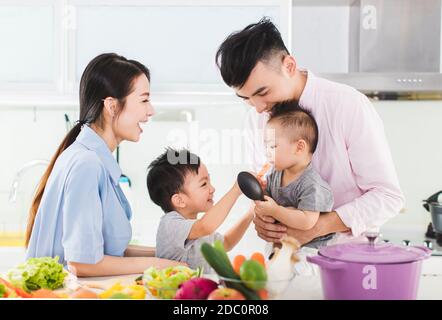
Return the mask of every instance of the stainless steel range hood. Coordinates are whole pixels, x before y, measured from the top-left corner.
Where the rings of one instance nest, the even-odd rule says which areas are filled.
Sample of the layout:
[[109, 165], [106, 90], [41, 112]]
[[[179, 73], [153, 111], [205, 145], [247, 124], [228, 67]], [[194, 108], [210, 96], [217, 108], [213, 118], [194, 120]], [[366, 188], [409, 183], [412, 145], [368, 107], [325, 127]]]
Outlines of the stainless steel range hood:
[[441, 32], [441, 0], [358, 0], [350, 3], [349, 20], [349, 40], [348, 73], [321, 74], [323, 76], [333, 80], [348, 84], [364, 92], [437, 92], [442, 93]]

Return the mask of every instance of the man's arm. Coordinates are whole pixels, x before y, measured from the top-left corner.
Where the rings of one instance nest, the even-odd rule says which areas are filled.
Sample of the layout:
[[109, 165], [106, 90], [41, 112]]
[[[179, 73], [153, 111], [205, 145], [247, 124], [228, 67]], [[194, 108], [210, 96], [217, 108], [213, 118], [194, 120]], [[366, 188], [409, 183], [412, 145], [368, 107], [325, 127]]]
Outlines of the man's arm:
[[324, 213], [320, 215], [317, 222], [312, 229], [306, 231], [290, 228], [287, 229], [287, 234], [295, 238], [303, 244], [307, 243], [318, 237], [327, 235], [331, 233], [340, 232], [345, 232], [350, 230], [343, 222], [335, 211], [331, 211], [333, 212]]
[[317, 237], [337, 232], [345, 232], [351, 230], [343, 222], [335, 211], [324, 213], [320, 215], [317, 222], [312, 229], [304, 231], [302, 230], [291, 228], [281, 224], [274, 224], [275, 220], [273, 218], [265, 216], [263, 217], [255, 216], [254, 220], [255, 228], [259, 237], [267, 241], [278, 243], [283, 236], [287, 234], [297, 239], [301, 244], [305, 244], [311, 241]]
[[377, 228], [399, 213], [404, 204], [404, 197], [400, 188], [389, 146], [384, 131], [382, 121], [368, 98], [359, 92], [357, 96], [352, 97], [352, 104], [345, 104], [345, 110], [342, 110], [342, 132], [355, 184], [354, 190], [349, 190], [351, 194], [354, 194], [354, 198], [339, 206], [334, 208], [344, 224], [350, 227], [353, 235], [358, 236], [369, 228]]

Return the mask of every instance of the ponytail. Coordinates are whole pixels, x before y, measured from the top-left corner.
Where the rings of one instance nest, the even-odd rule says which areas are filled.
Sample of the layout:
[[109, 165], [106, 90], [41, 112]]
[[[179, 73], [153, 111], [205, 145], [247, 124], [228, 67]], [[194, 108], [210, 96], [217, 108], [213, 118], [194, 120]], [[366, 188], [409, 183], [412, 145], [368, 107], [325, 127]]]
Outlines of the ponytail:
[[68, 133], [63, 140], [59, 146], [56, 152], [52, 158], [37, 187], [37, 189], [33, 199], [30, 207], [27, 225], [25, 237], [25, 246], [28, 247], [29, 242], [32, 232], [33, 227], [39, 206], [45, 189], [46, 185], [55, 163], [60, 154], [66, 149], [75, 141], [81, 130], [82, 124], [85, 122], [79, 121]]

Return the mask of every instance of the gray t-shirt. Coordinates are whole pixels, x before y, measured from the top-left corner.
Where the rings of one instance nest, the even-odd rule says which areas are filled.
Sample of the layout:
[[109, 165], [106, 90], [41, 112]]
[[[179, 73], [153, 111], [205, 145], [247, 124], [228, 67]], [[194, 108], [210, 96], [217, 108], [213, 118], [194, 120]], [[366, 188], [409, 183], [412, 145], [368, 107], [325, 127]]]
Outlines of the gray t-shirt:
[[333, 206], [333, 195], [330, 187], [313, 168], [310, 163], [299, 178], [285, 186], [281, 188], [282, 178], [282, 171], [275, 171], [274, 168], [267, 178], [267, 188], [266, 190], [269, 196], [274, 199], [276, 203], [284, 207], [293, 207], [300, 210], [326, 212], [331, 211]]
[[[274, 199], [277, 204], [286, 207], [293, 207], [302, 210], [310, 211], [327, 212], [332, 210], [334, 201], [332, 192], [330, 187], [313, 168], [310, 163], [299, 178], [284, 187], [281, 187], [282, 179], [282, 171], [277, 171], [273, 170], [267, 177], [267, 186], [266, 191], [268, 195]], [[315, 238], [311, 242], [303, 245], [309, 247], [315, 247], [324, 245], [332, 238], [333, 234], [329, 234]], [[269, 254], [273, 249], [273, 245], [270, 243], [266, 250]]]
[[204, 273], [213, 273], [213, 270], [203, 257], [200, 250], [202, 243], [207, 242], [211, 244], [216, 240], [223, 241], [223, 235], [216, 233], [198, 239], [190, 240], [187, 239], [191, 230], [192, 226], [197, 220], [187, 219], [177, 212], [175, 210], [167, 213], [161, 218], [156, 237], [156, 256], [158, 257], [187, 263], [191, 269], [196, 269], [198, 266], [203, 268]]

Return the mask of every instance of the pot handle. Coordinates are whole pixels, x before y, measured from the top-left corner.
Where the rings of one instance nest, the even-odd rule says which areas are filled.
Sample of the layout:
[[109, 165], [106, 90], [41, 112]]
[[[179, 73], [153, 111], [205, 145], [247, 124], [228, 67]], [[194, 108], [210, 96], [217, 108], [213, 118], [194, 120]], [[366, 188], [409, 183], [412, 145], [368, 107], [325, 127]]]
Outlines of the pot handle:
[[429, 206], [428, 204], [432, 202], [438, 202], [438, 198], [441, 193], [442, 195], [442, 190], [434, 194], [429, 197], [428, 199], [422, 201], [424, 202], [423, 207], [428, 211], [430, 211]]
[[413, 247], [421, 250], [425, 252], [425, 255], [420, 259], [425, 259], [430, 257], [432, 253], [432, 250], [424, 246], [416, 245], [418, 246], [413, 246]]
[[341, 270], [346, 269], [347, 265], [347, 264], [343, 262], [337, 261], [318, 255], [314, 256], [307, 256], [307, 261], [311, 263], [317, 264], [317, 265], [326, 269], [337, 270]]

